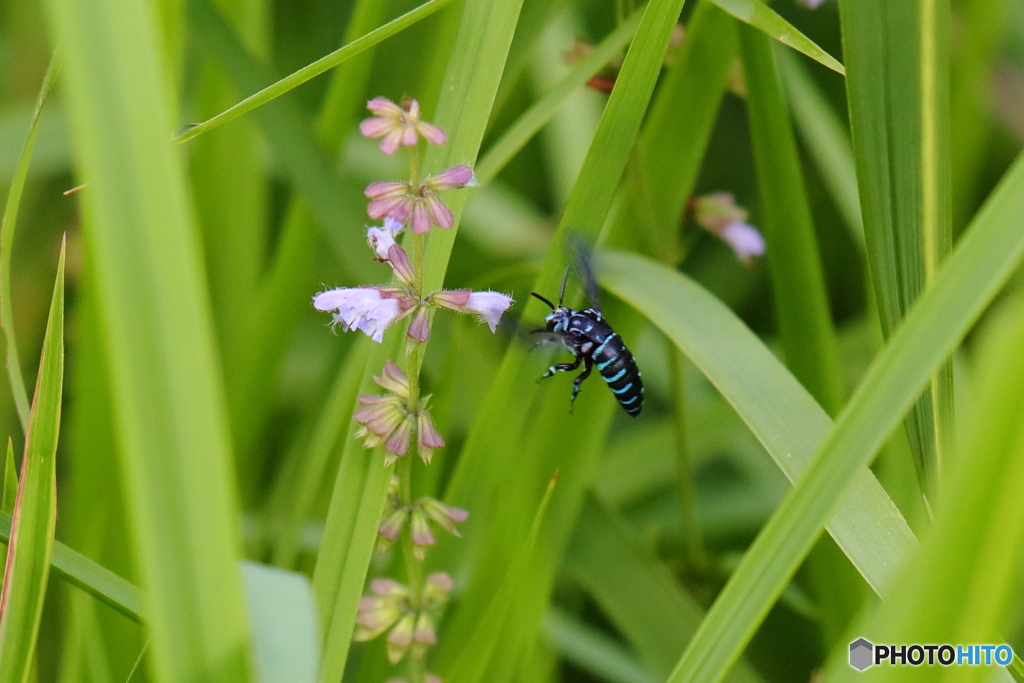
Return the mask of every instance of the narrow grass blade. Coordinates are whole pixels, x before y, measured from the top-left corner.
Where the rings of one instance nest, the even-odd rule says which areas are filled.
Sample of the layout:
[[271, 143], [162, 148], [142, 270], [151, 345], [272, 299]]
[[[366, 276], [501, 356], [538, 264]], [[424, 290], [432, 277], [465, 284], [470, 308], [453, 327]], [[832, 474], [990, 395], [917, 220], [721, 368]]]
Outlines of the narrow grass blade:
[[[60, 542], [54, 542], [51, 558], [52, 569], [56, 575], [136, 622], [142, 623], [144, 619], [143, 595], [139, 588]], [[12, 522], [12, 516], [5, 512], [0, 512], [0, 541], [9, 542]]]
[[252, 562], [242, 562], [242, 568], [246, 587], [253, 639], [253, 657], [259, 681], [263, 683], [316, 683], [319, 666], [319, 644], [318, 621], [310, 584], [304, 575]]
[[17, 497], [15, 504], [0, 601], [0, 680], [4, 683], [22, 683], [30, 680], [49, 573], [56, 521], [56, 452], [61, 420], [61, 406], [64, 370], [64, 287], [65, 243], [62, 244], [28, 428]]
[[4, 476], [2, 496], [2, 501], [0, 501], [0, 511], [10, 514], [13, 512], [17, 491], [18, 484], [12, 440], [9, 437], [4, 468]]
[[[1019, 353], [1024, 343], [1024, 298], [1006, 304], [989, 326], [978, 356], [983, 364], [978, 395], [960, 452], [951, 468], [935, 523], [901, 572], [890, 599], [880, 605], [857, 627], [857, 633], [876, 643], [1003, 643], [995, 634], [1007, 606], [1016, 598], [1021, 552], [1024, 548], [1024, 499], [1019, 495], [1024, 483], [1024, 424], [1019, 417], [1024, 409], [1024, 357]], [[988, 679], [995, 667], [972, 666], [968, 667], [880, 667], [872, 676], [878, 680], [978, 681]], [[845, 646], [830, 664], [831, 681], [853, 681], [861, 674], [850, 667]]]
[[608, 683], [658, 683], [662, 680], [643, 667], [621, 644], [609, 637], [603, 632], [552, 606], [546, 613], [544, 619], [544, 630], [553, 645], [563, 658]]
[[[869, 463], [936, 369], [950, 354], [1019, 263], [1024, 249], [1024, 234], [1019, 229], [1019, 216], [1024, 209], [1024, 158], [1019, 158], [1000, 184], [925, 293], [919, 299], [871, 367], [831, 431], [816, 449], [815, 457], [744, 556], [684, 654], [670, 681], [718, 681], [742, 650], [807, 553], [827, 520], [836, 518], [835, 501], [850, 496], [850, 484], [861, 479], [856, 474]], [[872, 548], [885, 539], [875, 536]], [[860, 512], [858, 522], [866, 521], [867, 516]], [[859, 567], [863, 562], [851, 557]]]
[[578, 63], [569, 74], [522, 115], [516, 121], [488, 150], [475, 169], [478, 182], [483, 185], [488, 184], [515, 155], [555, 114], [571, 93], [581, 86], [595, 74], [632, 39], [642, 15], [642, 10], [637, 10], [633, 15], [602, 40], [586, 58]]
[[[949, 22], [948, 0], [918, 0], [896, 3], [883, 0], [843, 0], [840, 4], [845, 59], [849, 67], [847, 95], [870, 271], [885, 337], [891, 335], [921, 292], [931, 284], [951, 245], [948, 84]], [[925, 493], [948, 445], [953, 419], [951, 365], [943, 368], [905, 423]]]
[[826, 411], [834, 416], [844, 400], [844, 376], [827, 296], [821, 263], [794, 135], [779, 78], [771, 41], [753, 26], [740, 26], [740, 41], [748, 90], [747, 105], [753, 143], [761, 207], [776, 315], [786, 364]]
[[785, 20], [760, 0], [711, 0], [731, 15], [787, 46], [802, 53], [838, 73], [845, 75], [844, 66]]
[[448, 5], [453, 0], [429, 0], [429, 1], [345, 46], [321, 58], [284, 78], [244, 99], [239, 103], [204, 122], [187, 127], [174, 137], [179, 142], [185, 142], [198, 136], [273, 100], [298, 86], [372, 47]]
[[82, 195], [84, 232], [90, 269], [95, 273], [122, 477], [153, 640], [150, 672], [155, 681], [203, 680], [242, 681], [249, 679], [248, 626], [238, 566], [240, 543], [228, 420], [215, 352], [210, 310], [180, 153], [167, 134], [173, 128], [173, 87], [165, 76], [166, 59], [151, 6], [120, 0], [54, 0], [50, 5], [54, 28], [66, 42], [65, 96], [74, 135], [76, 160], [88, 187]]
[[854, 243], [864, 250], [865, 242], [863, 222], [857, 185], [856, 170], [849, 130], [833, 109], [806, 69], [797, 58], [786, 52], [777, 54], [789, 102], [798, 131], [811, 157], [818, 168], [822, 180], [830, 192], [834, 203], [846, 224]]
[[633, 225], [637, 218], [649, 217], [652, 239], [648, 249], [650, 255], [667, 262], [678, 262], [682, 256], [678, 226], [682, 223], [685, 207], [694, 187], [725, 91], [729, 71], [737, 55], [736, 21], [708, 0], [702, 0], [695, 8], [687, 25], [687, 38], [654, 97], [636, 148], [636, 163], [629, 199], [630, 211], [621, 211], [608, 243], [618, 247], [635, 231]]
[[27, 430], [29, 418], [29, 402], [21, 370], [14, 327], [11, 299], [11, 258], [20, 204], [28, 173], [38, 131], [38, 126], [43, 107], [59, 70], [59, 58], [56, 53], [51, 60], [36, 102], [27, 137], [18, 160], [16, 169], [11, 181], [0, 227], [0, 322], [6, 342], [6, 365], [13, 398], [23, 432]]
[[493, 598], [476, 631], [462, 649], [463, 654], [445, 678], [456, 683], [478, 683], [482, 681], [498, 643], [505, 633], [505, 620], [522, 592], [522, 588], [529, 578], [528, 569], [546, 512], [557, 482], [558, 476], [557, 471], [550, 481], [534, 517], [528, 534], [509, 565], [504, 578], [493, 590]]

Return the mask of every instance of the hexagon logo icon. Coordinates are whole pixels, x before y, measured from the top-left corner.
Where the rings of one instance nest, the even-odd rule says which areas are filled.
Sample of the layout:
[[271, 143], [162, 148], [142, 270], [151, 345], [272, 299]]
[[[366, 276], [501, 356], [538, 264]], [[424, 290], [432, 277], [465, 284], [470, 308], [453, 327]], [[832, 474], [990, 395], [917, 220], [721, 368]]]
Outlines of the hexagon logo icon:
[[873, 665], [873, 644], [863, 638], [859, 638], [850, 644], [849, 659], [849, 665], [859, 671], [863, 671]]

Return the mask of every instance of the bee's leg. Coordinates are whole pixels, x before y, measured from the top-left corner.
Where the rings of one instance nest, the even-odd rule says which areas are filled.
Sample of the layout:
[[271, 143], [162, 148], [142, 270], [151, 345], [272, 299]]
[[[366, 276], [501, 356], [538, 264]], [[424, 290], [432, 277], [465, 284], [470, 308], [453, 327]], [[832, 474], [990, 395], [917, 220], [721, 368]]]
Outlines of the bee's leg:
[[581, 389], [581, 384], [590, 375], [593, 368], [593, 362], [589, 356], [585, 356], [581, 359], [585, 361], [585, 370], [573, 380], [572, 393], [570, 403], [570, 413], [573, 413], [573, 405]]
[[582, 358], [578, 358], [572, 363], [563, 363], [550, 366], [548, 369], [538, 380], [550, 377], [561, 371], [569, 371], [577, 369], [582, 361]]

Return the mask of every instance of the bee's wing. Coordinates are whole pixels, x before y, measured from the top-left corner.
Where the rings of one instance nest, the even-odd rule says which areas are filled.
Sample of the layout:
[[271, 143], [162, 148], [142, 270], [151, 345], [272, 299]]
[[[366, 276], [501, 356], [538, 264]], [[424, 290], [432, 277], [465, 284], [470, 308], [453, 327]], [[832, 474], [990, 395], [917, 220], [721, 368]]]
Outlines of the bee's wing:
[[582, 283], [592, 307], [595, 310], [600, 311], [600, 305], [598, 288], [593, 270], [593, 248], [590, 242], [577, 233], [570, 233], [565, 238], [568, 260]]

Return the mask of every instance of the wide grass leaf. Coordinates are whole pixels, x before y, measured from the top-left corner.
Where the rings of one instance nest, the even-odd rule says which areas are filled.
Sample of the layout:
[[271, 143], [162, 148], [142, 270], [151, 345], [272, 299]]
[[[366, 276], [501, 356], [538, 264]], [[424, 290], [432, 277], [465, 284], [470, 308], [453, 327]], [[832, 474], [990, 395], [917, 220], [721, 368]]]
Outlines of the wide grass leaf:
[[62, 244], [34, 396], [31, 409], [6, 561], [0, 604], [0, 683], [22, 683], [30, 680], [49, 573], [56, 521], [56, 449], [60, 430], [64, 364], [64, 282], [65, 248]]
[[54, 0], [50, 5], [55, 32], [63, 36], [66, 62], [65, 98], [72, 127], [77, 168], [89, 187], [82, 195], [86, 266], [94, 273], [110, 384], [117, 449], [137, 562], [152, 634], [150, 675], [157, 681], [203, 680], [242, 681], [249, 679], [248, 628], [238, 563], [241, 547], [227, 414], [214, 343], [211, 312], [180, 152], [167, 133], [174, 128], [176, 91], [167, 74], [168, 63], [152, 6], [117, 0]]

